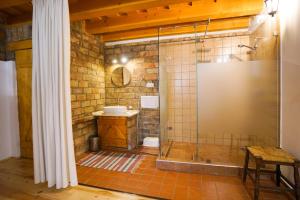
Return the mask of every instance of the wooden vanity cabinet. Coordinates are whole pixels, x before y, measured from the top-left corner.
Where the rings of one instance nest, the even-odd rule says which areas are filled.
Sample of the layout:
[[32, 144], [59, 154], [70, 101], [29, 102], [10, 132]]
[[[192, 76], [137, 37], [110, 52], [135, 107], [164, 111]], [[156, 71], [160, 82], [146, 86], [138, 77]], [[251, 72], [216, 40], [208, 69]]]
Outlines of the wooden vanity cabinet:
[[131, 117], [115, 116], [100, 116], [98, 119], [98, 136], [99, 134], [101, 148], [114, 147], [122, 148], [126, 148], [129, 150], [133, 149], [136, 147], [137, 139], [137, 117], [136, 115]]

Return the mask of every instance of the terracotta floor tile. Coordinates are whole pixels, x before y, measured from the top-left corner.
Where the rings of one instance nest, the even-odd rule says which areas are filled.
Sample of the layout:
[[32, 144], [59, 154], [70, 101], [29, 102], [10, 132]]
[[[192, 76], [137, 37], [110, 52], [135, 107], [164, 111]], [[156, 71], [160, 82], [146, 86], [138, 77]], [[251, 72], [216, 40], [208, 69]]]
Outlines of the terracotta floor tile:
[[147, 171], [143, 168], [139, 168], [135, 170], [134, 174], [147, 174]]
[[143, 174], [147, 174], [156, 175], [157, 171], [157, 169], [155, 168], [141, 168], [143, 172]]
[[197, 188], [201, 187], [202, 180], [201, 179], [197, 180], [198, 179], [193, 179], [192, 181], [191, 179], [188, 185], [188, 186], [193, 187], [197, 187]]
[[169, 184], [162, 184], [160, 190], [160, 195], [162, 198], [171, 199], [173, 197], [175, 190], [175, 185], [171, 183]]
[[244, 186], [240, 185], [236, 185], [225, 183], [220, 183], [218, 182], [216, 183], [217, 191], [219, 199], [223, 199], [237, 200], [249, 200], [251, 199], [249, 195], [248, 195], [246, 190]]
[[199, 200], [203, 199], [203, 195], [201, 193], [201, 189], [197, 187], [188, 187], [188, 197], [186, 197], [190, 200], [195, 200], [195, 199]]
[[96, 187], [109, 189], [109, 187], [107, 187], [107, 183], [102, 182], [98, 182], [94, 184], [91, 186], [95, 186]]
[[261, 192], [260, 194], [260, 198], [264, 200], [276, 200], [274, 199], [279, 200], [293, 200], [296, 198], [292, 195], [290, 195], [279, 193], [273, 193], [265, 192]]
[[140, 192], [139, 188], [133, 187], [128, 186], [130, 187], [123, 187], [122, 191], [123, 190], [125, 192], [131, 193], [140, 194]]
[[201, 177], [202, 181], [203, 182], [216, 182], [218, 177], [213, 175], [207, 175], [206, 174], [202, 175], [202, 179]]
[[242, 183], [241, 177], [237, 177], [225, 176], [214, 176], [213, 179], [215, 182], [224, 183], [237, 185], [241, 185]]
[[151, 175], [147, 175], [149, 174], [145, 175], [147, 174], [136, 174], [132, 175], [129, 179], [130, 180], [135, 179], [133, 180], [147, 181], [151, 181], [151, 180], [153, 176]]
[[178, 172], [172, 171], [165, 171], [165, 177], [168, 178], [177, 178], [178, 176]]
[[201, 182], [201, 184], [199, 188], [201, 193], [202, 199], [218, 199], [217, 189], [216, 188], [216, 184], [213, 182]]
[[164, 184], [167, 184], [174, 183], [172, 184], [176, 183], [178, 176], [178, 174], [176, 173], [166, 173], [164, 177], [162, 178], [161, 178]]
[[161, 177], [163, 178], [166, 174], [166, 171], [155, 169], [157, 170], [152, 171], [155, 173], [152, 175]]
[[137, 181], [141, 179], [142, 177], [142, 175], [140, 174], [133, 174], [129, 176], [128, 177], [128, 181], [133, 181], [131, 180]]
[[160, 194], [160, 189], [162, 184], [160, 183], [152, 183], [154, 182], [151, 183], [147, 186], [146, 195], [151, 196], [159, 196]]
[[174, 196], [173, 194], [173, 199], [183, 200], [188, 199], [188, 187], [184, 186], [180, 186], [176, 185], [175, 187]]
[[130, 180], [128, 181], [127, 182], [128, 186], [137, 188], [148, 187], [146, 186], [150, 184], [148, 182], [148, 184], [142, 181], [136, 180]]
[[152, 183], [161, 184], [163, 183], [163, 179], [162, 178], [157, 176], [154, 176], [152, 177], [150, 182]]
[[179, 175], [178, 173], [176, 184], [182, 186], [188, 186], [190, 182], [190, 174], [180, 173]]
[[[182, 200], [186, 199], [197, 200], [247, 200], [251, 199], [253, 192], [253, 183], [248, 179], [245, 187], [241, 182], [241, 178], [239, 177], [218, 176], [199, 174], [177, 172], [160, 170], [155, 167], [155, 163], [156, 157], [147, 155], [144, 159], [139, 167], [132, 173], [117, 172], [101, 169], [79, 166], [77, 169], [79, 183], [92, 185], [98, 187], [117, 190], [125, 192], [135, 193], [155, 197], [159, 197], [167, 199], [178, 199]], [[265, 200], [288, 200], [287, 196], [276, 193], [272, 193], [260, 192], [260, 199]], [[269, 181], [261, 181], [267, 184], [274, 183]]]
[[202, 174], [190, 174], [190, 179], [193, 180], [202, 180]]

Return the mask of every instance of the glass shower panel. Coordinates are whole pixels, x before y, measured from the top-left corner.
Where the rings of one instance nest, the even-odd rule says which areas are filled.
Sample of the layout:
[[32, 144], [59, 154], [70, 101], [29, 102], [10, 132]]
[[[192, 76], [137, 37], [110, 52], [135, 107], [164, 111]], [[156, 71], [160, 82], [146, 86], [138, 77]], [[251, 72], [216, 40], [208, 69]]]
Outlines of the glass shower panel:
[[159, 77], [160, 81], [159, 81], [160, 101], [160, 156], [164, 158], [167, 153], [168, 149], [170, 146], [170, 141], [168, 138], [168, 106], [169, 108], [168, 101], [168, 80], [167, 82], [168, 75], [167, 68], [160, 64], [159, 71]]
[[248, 145], [276, 146], [278, 140], [277, 136], [278, 130], [278, 114], [277, 65], [276, 61], [231, 61], [233, 62], [213, 63], [200, 63], [197, 65], [198, 69], [198, 126], [200, 141], [199, 155], [198, 160], [209, 162], [216, 164], [238, 165], [242, 166], [244, 155], [243, 148]]
[[197, 139], [197, 116], [196, 77], [196, 45], [195, 34], [170, 36], [166, 36], [173, 32], [177, 32], [181, 29], [193, 29], [194, 26], [185, 27], [176, 27], [160, 28], [159, 46], [159, 57], [160, 79], [160, 99], [161, 111], [160, 115], [161, 135], [161, 158], [173, 160], [187, 161], [191, 161], [195, 158]]
[[[205, 30], [201, 25], [166, 28], [160, 28], [159, 33], [159, 55], [160, 91], [161, 159], [180, 161], [196, 162], [235, 166], [243, 166], [246, 145], [278, 146], [279, 136], [279, 76], [278, 53], [279, 42], [276, 36], [268, 32], [264, 33], [260, 30], [250, 34], [243, 32], [212, 34], [205, 35], [201, 31]], [[192, 28], [195, 32], [191, 34], [173, 35], [179, 32], [191, 32]]]

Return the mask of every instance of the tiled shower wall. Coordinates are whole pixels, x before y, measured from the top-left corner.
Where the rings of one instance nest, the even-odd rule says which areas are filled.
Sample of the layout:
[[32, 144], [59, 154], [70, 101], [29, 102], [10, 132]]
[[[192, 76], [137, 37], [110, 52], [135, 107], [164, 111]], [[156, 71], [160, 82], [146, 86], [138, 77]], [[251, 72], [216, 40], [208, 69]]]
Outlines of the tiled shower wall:
[[166, 136], [164, 137], [173, 141], [188, 142], [196, 142], [197, 133], [196, 130], [196, 125], [197, 121], [196, 114], [196, 68], [195, 45], [194, 41], [181, 41], [177, 42], [160, 42], [160, 68], [166, 68], [165, 72], [167, 73], [167, 80], [161, 80], [160, 84], [167, 84], [167, 105], [168, 119], [166, 124], [160, 124], [164, 127]]
[[223, 63], [235, 61], [245, 61], [250, 60], [250, 56], [251, 52], [246, 48], [239, 48], [238, 45], [241, 44], [249, 46], [250, 44], [250, 38], [249, 34], [243, 33], [233, 33], [231, 34], [227, 34], [216, 36], [209, 36], [204, 39], [200, 39], [200, 42], [197, 42], [197, 59], [198, 63]]

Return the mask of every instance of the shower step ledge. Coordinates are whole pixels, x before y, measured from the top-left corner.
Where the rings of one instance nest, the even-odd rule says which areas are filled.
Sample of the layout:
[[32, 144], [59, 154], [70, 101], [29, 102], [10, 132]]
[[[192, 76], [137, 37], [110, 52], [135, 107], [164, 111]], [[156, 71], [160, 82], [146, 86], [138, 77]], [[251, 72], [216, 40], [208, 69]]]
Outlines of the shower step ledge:
[[214, 175], [231, 176], [241, 176], [242, 174], [242, 167], [238, 166], [222, 165], [206, 163], [196, 162], [187, 162], [168, 160], [158, 158], [156, 161], [156, 167], [159, 169], [163, 170], [167, 170], [181, 172], [197, 173]]

